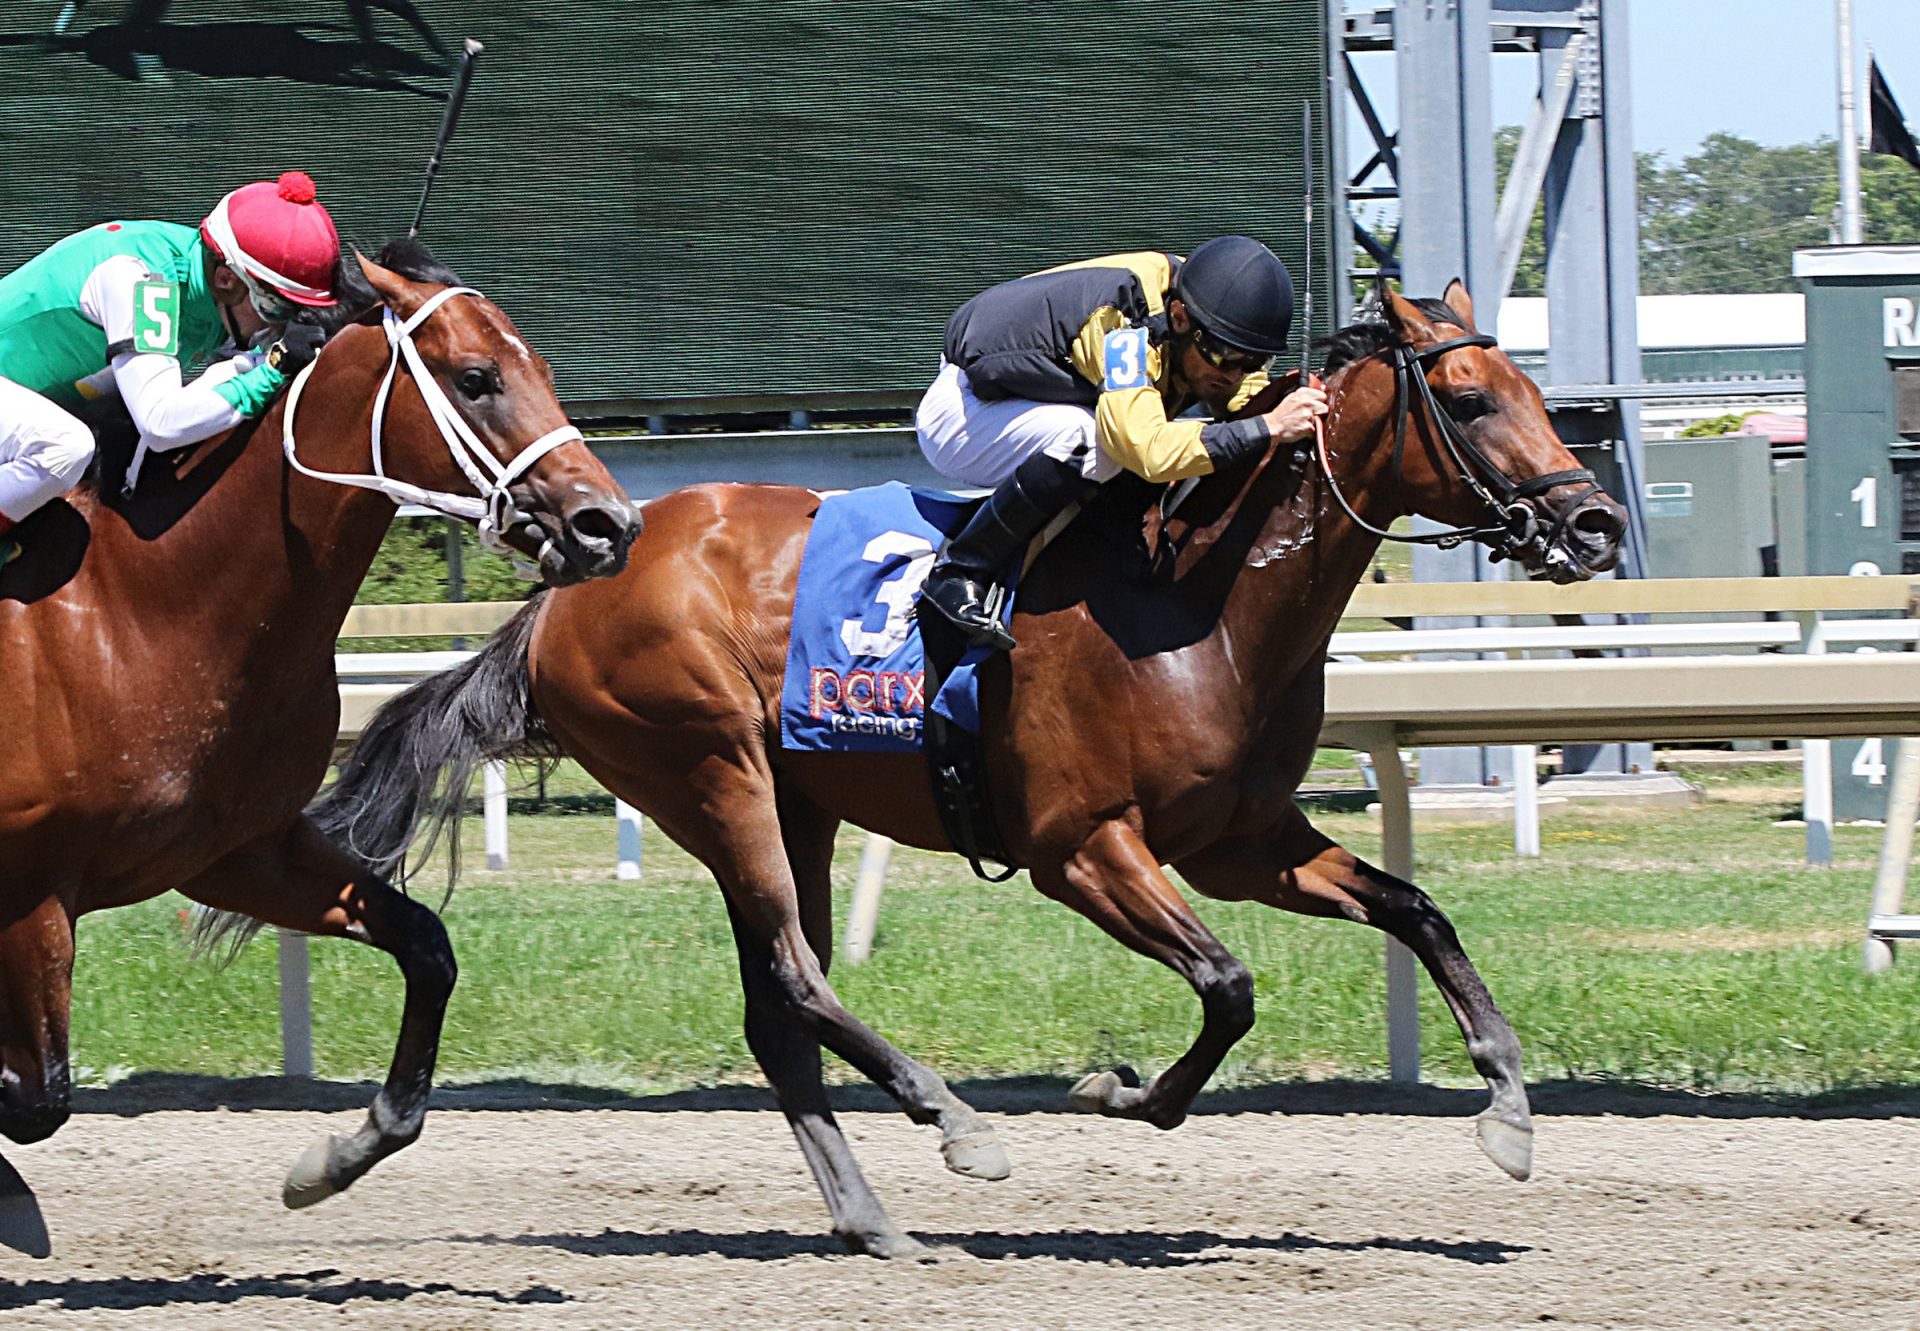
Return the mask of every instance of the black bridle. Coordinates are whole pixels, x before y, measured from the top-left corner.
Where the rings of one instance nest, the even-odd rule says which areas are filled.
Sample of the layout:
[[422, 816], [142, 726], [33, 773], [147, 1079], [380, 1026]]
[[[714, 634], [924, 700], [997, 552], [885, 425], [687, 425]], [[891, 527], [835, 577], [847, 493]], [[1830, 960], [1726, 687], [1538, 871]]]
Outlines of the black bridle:
[[[1321, 429], [1317, 457], [1332, 493], [1349, 518], [1369, 533], [1398, 542], [1452, 548], [1470, 539], [1491, 547], [1494, 560], [1535, 556], [1548, 565], [1575, 510], [1601, 487], [1592, 469], [1580, 468], [1548, 473], [1516, 483], [1499, 471], [1437, 400], [1423, 365], [1452, 351], [1468, 347], [1490, 348], [1498, 345], [1494, 336], [1471, 332], [1418, 350], [1398, 340], [1391, 345], [1395, 377], [1396, 411], [1393, 466], [1396, 485], [1401, 483], [1408, 422], [1416, 399], [1434, 429], [1460, 483], [1480, 499], [1494, 519], [1485, 525], [1457, 527], [1435, 532], [1407, 536], [1378, 528], [1359, 515], [1348, 501], [1334, 475]], [[1537, 500], [1556, 487], [1582, 483], [1586, 488], [1561, 508], [1551, 527], [1543, 532]]]

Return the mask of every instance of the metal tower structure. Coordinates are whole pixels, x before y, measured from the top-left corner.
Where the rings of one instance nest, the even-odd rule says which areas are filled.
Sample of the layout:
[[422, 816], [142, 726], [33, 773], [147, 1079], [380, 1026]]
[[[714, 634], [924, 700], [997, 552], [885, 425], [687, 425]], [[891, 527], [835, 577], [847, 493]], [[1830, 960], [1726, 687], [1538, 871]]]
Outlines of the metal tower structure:
[[[1335, 218], [1336, 254], [1349, 262], [1340, 316], [1376, 275], [1398, 279], [1408, 294], [1437, 295], [1454, 276], [1465, 279], [1481, 329], [1492, 332], [1518, 266], [1531, 220], [1544, 200], [1550, 347], [1545, 375], [1555, 427], [1627, 508], [1631, 519], [1621, 573], [1645, 575], [1645, 527], [1641, 509], [1643, 465], [1638, 403], [1630, 395], [1642, 378], [1636, 319], [1639, 280], [1635, 169], [1630, 133], [1626, 0], [1329, 0], [1336, 135], [1346, 129], [1340, 108], [1352, 104], [1371, 137], [1373, 155], [1346, 177], [1347, 215]], [[1503, 192], [1496, 201], [1490, 64], [1495, 53], [1535, 56], [1539, 83]], [[1510, 779], [1503, 750], [1443, 749], [1422, 753], [1423, 784], [1477, 784]], [[1503, 580], [1508, 571], [1471, 546], [1448, 551], [1414, 547], [1416, 581]], [[1356, 53], [1394, 51], [1398, 130], [1388, 129], [1352, 62]], [[1651, 765], [1650, 745], [1570, 747], [1569, 771], [1629, 771]], [[1399, 200], [1399, 222], [1390, 235], [1355, 212], [1392, 198]], [[1352, 157], [1336, 136], [1335, 162], [1342, 171]]]

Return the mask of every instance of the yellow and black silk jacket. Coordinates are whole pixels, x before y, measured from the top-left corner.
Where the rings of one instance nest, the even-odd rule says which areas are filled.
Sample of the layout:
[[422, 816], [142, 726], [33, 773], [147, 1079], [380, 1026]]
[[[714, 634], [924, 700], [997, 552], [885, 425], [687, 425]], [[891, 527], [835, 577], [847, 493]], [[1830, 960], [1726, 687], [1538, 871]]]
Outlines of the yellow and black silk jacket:
[[[964, 371], [976, 397], [1084, 404], [1094, 409], [1100, 446], [1116, 463], [1156, 484], [1207, 474], [1229, 459], [1245, 456], [1270, 442], [1266, 428], [1258, 418], [1232, 422], [1177, 418], [1195, 403], [1169, 347], [1167, 305], [1182, 259], [1159, 252], [1134, 252], [1060, 266], [993, 286], [962, 305], [947, 323], [944, 357]], [[1246, 376], [1228, 409], [1239, 407], [1268, 383], [1266, 374], [1258, 372]]]

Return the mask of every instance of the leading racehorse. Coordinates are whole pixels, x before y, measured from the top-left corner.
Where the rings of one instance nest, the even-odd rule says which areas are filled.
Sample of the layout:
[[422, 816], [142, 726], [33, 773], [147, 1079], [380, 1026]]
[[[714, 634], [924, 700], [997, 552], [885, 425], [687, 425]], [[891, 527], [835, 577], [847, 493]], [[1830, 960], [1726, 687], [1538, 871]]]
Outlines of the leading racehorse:
[[[1456, 282], [1442, 302], [1387, 296], [1383, 321], [1347, 328], [1333, 339], [1326, 434], [1318, 450], [1273, 449], [1253, 471], [1209, 477], [1164, 521], [1151, 491], [1111, 487], [1039, 557], [1021, 584], [1014, 627], [1020, 646], [986, 672], [981, 705], [996, 821], [1037, 888], [1183, 976], [1200, 996], [1204, 1023], [1192, 1048], [1144, 1087], [1120, 1071], [1093, 1074], [1072, 1092], [1079, 1106], [1172, 1128], [1255, 1014], [1250, 974], [1197, 919], [1162, 870], [1169, 863], [1200, 893], [1373, 924], [1414, 949], [1441, 990], [1493, 1095], [1478, 1128], [1486, 1152], [1515, 1178], [1530, 1172], [1532, 1128], [1516, 1039], [1433, 901], [1317, 833], [1293, 801], [1321, 729], [1327, 639], [1390, 522], [1410, 511], [1460, 525], [1437, 540], [1478, 539], [1562, 582], [1593, 575], [1615, 562], [1624, 516], [1553, 434], [1537, 388], [1474, 326], [1470, 299]], [[419, 826], [456, 815], [470, 768], [480, 755], [542, 743], [573, 758], [707, 865], [723, 889], [739, 949], [749, 1045], [779, 1096], [846, 1244], [888, 1256], [917, 1250], [870, 1193], [826, 1103], [818, 1051], [822, 1043], [892, 1093], [915, 1122], [940, 1124], [948, 1166], [973, 1177], [1003, 1177], [1007, 1159], [985, 1125], [932, 1072], [904, 1056], [845, 1010], [828, 984], [830, 853], [842, 819], [919, 847], [949, 849], [919, 756], [785, 751], [778, 713], [796, 577], [819, 495], [790, 487], [698, 486], [647, 505], [647, 530], [624, 577], [538, 596], [474, 660], [397, 696], [374, 722], [314, 817], [383, 872], [395, 868]], [[1281, 382], [1247, 408], [1259, 412], [1292, 385]]]
[[116, 474], [39, 514], [25, 554], [0, 573], [0, 675], [10, 694], [8, 736], [0, 748], [0, 1133], [25, 1144], [51, 1135], [69, 1116], [69, 1004], [76, 921], [87, 913], [177, 890], [199, 903], [290, 929], [356, 939], [393, 954], [406, 978], [405, 1010], [391, 1071], [359, 1134], [310, 1147], [286, 1181], [288, 1205], [308, 1204], [342, 1188], [419, 1134], [455, 964], [439, 919], [329, 844], [301, 814], [326, 774], [339, 726], [334, 640], [402, 498], [480, 522], [484, 536], [534, 559], [552, 584], [612, 574], [623, 567], [639, 518], [556, 401], [547, 364], [522, 341], [504, 312], [437, 266], [417, 243], [401, 242], [348, 277], [359, 298], [347, 308], [376, 322], [343, 327], [259, 425], [208, 441], [173, 469], [150, 461], [128, 498]]

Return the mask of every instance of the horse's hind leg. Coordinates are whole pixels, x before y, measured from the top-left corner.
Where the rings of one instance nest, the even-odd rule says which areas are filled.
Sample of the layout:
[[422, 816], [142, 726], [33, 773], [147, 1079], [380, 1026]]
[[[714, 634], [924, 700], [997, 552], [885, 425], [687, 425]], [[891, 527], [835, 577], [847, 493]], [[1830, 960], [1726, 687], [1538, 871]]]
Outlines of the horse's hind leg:
[[1513, 1178], [1526, 1179], [1531, 1171], [1533, 1129], [1522, 1075], [1520, 1043], [1464, 951], [1448, 918], [1422, 890], [1364, 862], [1314, 829], [1296, 810], [1285, 828], [1267, 841], [1223, 843], [1176, 866], [1196, 889], [1219, 899], [1259, 901], [1303, 914], [1349, 919], [1381, 929], [1409, 948], [1424, 964], [1460, 1026], [1471, 1060], [1488, 1084], [1492, 1103], [1477, 1119], [1480, 1144], [1491, 1159]]
[[909, 1058], [847, 1011], [829, 985], [821, 962], [802, 927], [799, 897], [771, 787], [771, 773], [749, 766], [702, 773], [702, 782], [686, 794], [698, 802], [699, 819], [660, 814], [681, 844], [708, 864], [726, 895], [743, 964], [756, 970], [755, 984], [766, 984], [810, 1035], [892, 1095], [913, 1122], [941, 1127], [943, 1157], [951, 1170], [972, 1177], [998, 1179], [1009, 1173], [1008, 1161], [990, 1128], [929, 1069]]
[[301, 818], [284, 831], [229, 854], [180, 890], [192, 899], [219, 910], [246, 915], [264, 923], [313, 934], [351, 938], [392, 954], [405, 977], [405, 996], [400, 1032], [389, 1074], [361, 1129], [349, 1137], [324, 1136], [299, 1157], [285, 1181], [282, 1198], [288, 1207], [306, 1207], [345, 1189], [381, 1160], [415, 1141], [422, 1129], [445, 1009], [456, 978], [456, 965], [446, 931], [435, 913], [361, 868]]
[[1075, 1106], [1111, 1116], [1140, 1119], [1168, 1129], [1178, 1125], [1229, 1049], [1252, 1027], [1254, 1017], [1252, 981], [1244, 966], [1208, 931], [1166, 877], [1139, 835], [1127, 824], [1116, 821], [1102, 825], [1063, 866], [1035, 866], [1030, 875], [1040, 892], [1082, 913], [1126, 946], [1171, 968], [1189, 982], [1202, 1002], [1202, 1028], [1189, 1050], [1143, 1088], [1128, 1070], [1103, 1071], [1084, 1078], [1070, 1093]]
[[71, 1089], [68, 1044], [71, 985], [74, 951], [73, 921], [62, 899], [51, 893], [29, 909], [10, 916], [0, 928], [0, 1133], [17, 1144], [33, 1144], [50, 1136], [69, 1118]]

